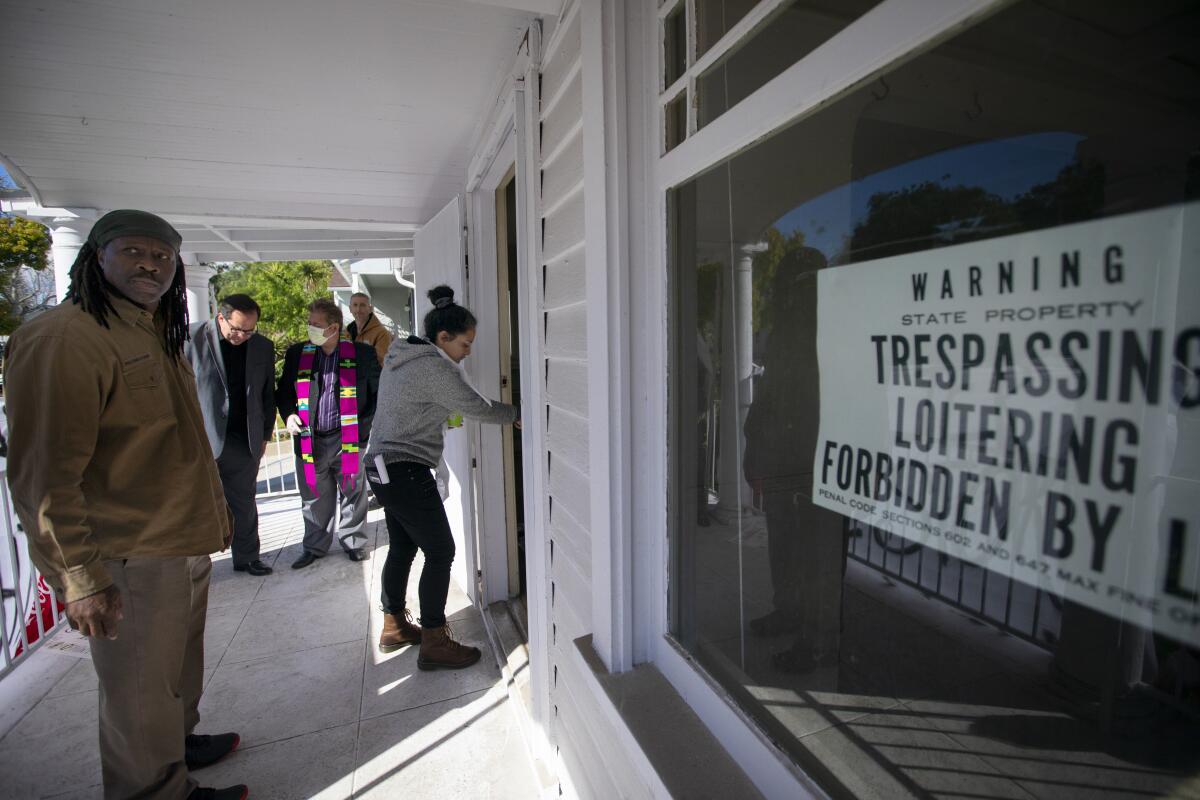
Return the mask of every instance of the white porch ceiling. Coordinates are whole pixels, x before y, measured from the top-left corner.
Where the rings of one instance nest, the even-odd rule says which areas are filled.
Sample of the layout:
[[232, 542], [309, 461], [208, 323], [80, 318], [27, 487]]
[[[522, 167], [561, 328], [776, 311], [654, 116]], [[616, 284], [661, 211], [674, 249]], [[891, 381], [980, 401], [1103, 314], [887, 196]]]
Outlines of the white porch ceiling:
[[293, 257], [361, 258], [411, 255], [411, 233], [463, 188], [471, 153], [533, 12], [557, 5], [553, 0], [346, 0], [336, 3], [314, 0], [101, 0], [31, 4], [23, 0], [0, 0], [5, 46], [0, 54], [0, 154], [43, 207], [108, 209], [131, 207], [156, 211], [176, 223], [199, 260], [247, 260], [247, 251], [266, 260]]
[[180, 251], [193, 255], [189, 260], [205, 263], [228, 261], [276, 261], [320, 258], [329, 259], [392, 258], [412, 255], [412, 232], [388, 231], [297, 229], [261, 227], [220, 228], [212, 225], [181, 223], [174, 224], [185, 239]]

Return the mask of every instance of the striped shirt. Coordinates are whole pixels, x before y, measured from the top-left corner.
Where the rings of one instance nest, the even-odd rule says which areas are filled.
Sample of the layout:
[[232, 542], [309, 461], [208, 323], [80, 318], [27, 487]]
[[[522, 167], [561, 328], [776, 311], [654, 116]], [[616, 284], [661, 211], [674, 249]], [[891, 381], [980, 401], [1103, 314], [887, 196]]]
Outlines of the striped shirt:
[[316, 390], [312, 395], [312, 407], [310, 411], [310, 419], [315, 433], [327, 433], [340, 430], [341, 424], [340, 418], [339, 385], [339, 356], [337, 348], [328, 356], [323, 349], [318, 347], [315, 354], [312, 379], [316, 384]]

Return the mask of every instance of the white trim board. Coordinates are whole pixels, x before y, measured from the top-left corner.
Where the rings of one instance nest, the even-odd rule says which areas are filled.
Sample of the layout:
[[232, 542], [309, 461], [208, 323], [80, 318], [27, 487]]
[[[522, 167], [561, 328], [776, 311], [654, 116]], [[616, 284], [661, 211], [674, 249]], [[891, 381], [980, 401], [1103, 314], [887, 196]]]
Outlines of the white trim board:
[[1014, 0], [886, 0], [713, 121], [660, 158], [657, 171], [658, 186], [663, 190], [677, 185], [873, 78], [877, 74], [938, 44]]
[[538, 165], [538, 78], [541, 67], [541, 26], [531, 27], [530, 58], [522, 83], [515, 93], [514, 119], [517, 154], [517, 214], [522, 233], [518, 237], [518, 286], [523, 312], [519, 320], [524, 344], [521, 375], [523, 408], [528, 407], [533, 413], [523, 414], [522, 449], [526, 456], [523, 464], [526, 542], [528, 634], [529, 638], [531, 711], [537, 735], [533, 744], [536, 756], [548, 763], [556, 763], [547, 734], [550, 714], [549, 650], [547, 489], [544, 471], [544, 456], [546, 449], [543, 370], [545, 347], [541, 300], [542, 286]]
[[592, 539], [592, 626], [595, 650], [610, 671], [621, 672], [632, 668], [632, 546], [630, 509], [629, 350], [628, 308], [629, 276], [626, 211], [627, 174], [625, 116], [624, 4], [613, 0], [599, 0], [583, 4], [581, 30], [583, 67], [585, 262], [587, 304], [587, 363], [589, 394], [589, 474], [593, 483], [590, 520]]
[[[476, 190], [467, 194], [472, 213], [469, 240], [472, 244], [469, 281], [472, 287], [472, 310], [485, 337], [477, 337], [471, 362], [471, 373], [479, 390], [493, 400], [500, 397], [500, 377], [504, 370], [499, 361], [499, 298], [501, 290], [497, 277], [498, 261], [495, 193], [510, 168], [516, 164], [517, 152], [514, 124], [511, 118], [502, 126], [508, 133], [493, 155], [489, 169], [479, 180]], [[508, 561], [502, 433], [499, 426], [473, 423], [478, 463], [476, 471], [478, 504], [475, 525], [483, 590], [480, 600], [483, 607], [509, 598]], [[515, 108], [515, 100], [511, 98], [504, 106], [511, 111]], [[518, 219], [518, 230], [523, 229], [522, 220]], [[511, 267], [520, 270], [520, 263]]]

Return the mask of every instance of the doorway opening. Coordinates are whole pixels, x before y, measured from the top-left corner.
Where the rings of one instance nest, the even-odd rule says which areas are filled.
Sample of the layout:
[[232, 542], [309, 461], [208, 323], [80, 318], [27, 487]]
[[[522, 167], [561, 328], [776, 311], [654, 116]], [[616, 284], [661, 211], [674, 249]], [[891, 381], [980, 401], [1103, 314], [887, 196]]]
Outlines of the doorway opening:
[[[495, 193], [497, 248], [497, 277], [500, 333], [501, 401], [519, 406], [521, 402], [520, 385], [520, 316], [518, 282], [517, 211], [515, 165], [502, 179]], [[511, 609], [523, 635], [528, 631], [528, 616], [526, 599], [525, 534], [522, 449], [521, 436], [510, 426], [503, 426], [502, 439], [509, 598]]]

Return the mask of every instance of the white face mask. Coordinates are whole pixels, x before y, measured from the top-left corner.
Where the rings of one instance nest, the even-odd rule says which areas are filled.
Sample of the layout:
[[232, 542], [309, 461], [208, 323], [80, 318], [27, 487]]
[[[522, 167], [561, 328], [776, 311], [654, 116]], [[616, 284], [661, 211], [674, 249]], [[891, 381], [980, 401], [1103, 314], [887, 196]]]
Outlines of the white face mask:
[[309, 340], [313, 345], [320, 346], [326, 343], [331, 337], [325, 334], [325, 329], [311, 325], [307, 325]]

